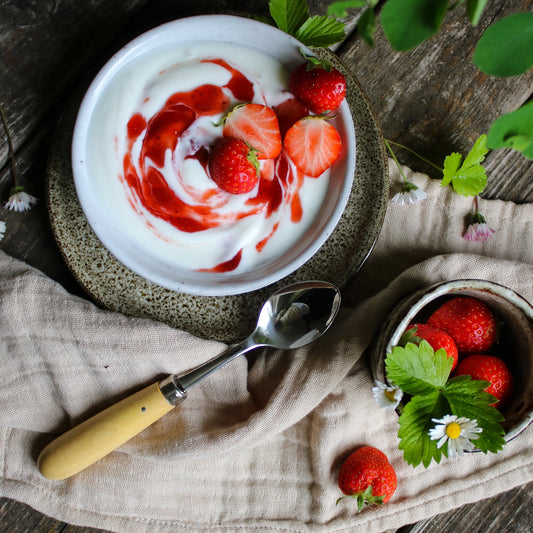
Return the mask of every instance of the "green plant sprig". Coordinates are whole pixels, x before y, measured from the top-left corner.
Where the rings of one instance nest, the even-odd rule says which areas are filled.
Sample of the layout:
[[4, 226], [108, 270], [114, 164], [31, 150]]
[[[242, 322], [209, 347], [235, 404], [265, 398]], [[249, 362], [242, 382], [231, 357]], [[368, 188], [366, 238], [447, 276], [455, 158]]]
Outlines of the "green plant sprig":
[[409, 342], [404, 346], [396, 346], [386, 358], [385, 364], [388, 381], [401, 389], [410, 399], [403, 405], [403, 411], [399, 418], [400, 427], [398, 433], [400, 440], [399, 448], [403, 451], [405, 461], [414, 466], [421, 463], [427, 468], [433, 459], [439, 463], [443, 455], [448, 456], [447, 447], [437, 448], [437, 443], [430, 439], [429, 431], [434, 425], [432, 419], [439, 419], [447, 414], [451, 414], [477, 421], [482, 430], [475, 444], [484, 453], [500, 451], [504, 444], [504, 431], [501, 423], [504, 419], [500, 412], [491, 405], [497, 400], [484, 390], [490, 384], [486, 381], [472, 380], [469, 375], [450, 378], [452, 361], [443, 349], [434, 351], [426, 341], [422, 340], [419, 345]]
[[407, 181], [400, 165], [390, 145], [391, 144], [408, 151], [437, 170], [442, 173], [441, 186], [444, 187], [451, 184], [454, 191], [459, 194], [465, 196], [477, 196], [482, 193], [487, 184], [487, 179], [486, 172], [482, 164], [488, 151], [486, 142], [487, 140], [487, 135], [481, 135], [475, 142], [472, 148], [468, 153], [464, 160], [462, 154], [455, 152], [449, 155], [444, 160], [443, 169], [422, 156], [415, 151], [399, 143], [386, 139], [385, 142], [386, 146], [397, 165], [405, 181]]

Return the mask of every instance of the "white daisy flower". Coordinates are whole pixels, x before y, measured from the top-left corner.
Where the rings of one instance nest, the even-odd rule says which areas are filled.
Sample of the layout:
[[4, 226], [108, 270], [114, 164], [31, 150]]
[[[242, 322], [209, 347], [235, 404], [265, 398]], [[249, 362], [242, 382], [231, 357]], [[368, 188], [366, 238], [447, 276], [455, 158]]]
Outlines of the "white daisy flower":
[[386, 409], [393, 410], [398, 406], [403, 396], [403, 391], [399, 387], [386, 384], [376, 380], [376, 386], [372, 390], [375, 402], [381, 407]]
[[431, 419], [436, 423], [435, 427], [429, 430], [429, 435], [431, 440], [438, 440], [437, 447], [440, 449], [447, 441], [448, 456], [452, 458], [463, 455], [464, 451], [471, 451], [476, 447], [471, 441], [479, 438], [479, 433], [482, 433], [482, 428], [478, 427], [476, 420], [471, 420], [465, 417], [458, 417], [455, 415], [446, 415], [441, 419]]
[[0, 221], [0, 241], [4, 238], [6, 230], [6, 224], [4, 221]]
[[31, 195], [25, 192], [23, 187], [19, 186], [12, 189], [11, 194], [8, 200], [5, 205], [5, 208], [21, 212], [31, 209], [31, 206], [37, 202], [37, 199]]
[[391, 199], [391, 203], [399, 205], [409, 205], [426, 199], [427, 195], [424, 191], [409, 181], [405, 181], [403, 184], [400, 192], [394, 195], [395, 196]]

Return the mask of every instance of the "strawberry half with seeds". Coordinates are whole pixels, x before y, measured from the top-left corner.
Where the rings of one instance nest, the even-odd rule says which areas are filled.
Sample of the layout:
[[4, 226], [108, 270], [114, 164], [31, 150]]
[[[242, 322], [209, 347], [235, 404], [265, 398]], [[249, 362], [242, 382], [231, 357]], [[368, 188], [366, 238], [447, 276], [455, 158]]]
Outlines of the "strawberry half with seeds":
[[223, 136], [236, 138], [244, 141], [256, 150], [258, 159], [275, 159], [280, 153], [282, 148], [281, 135], [277, 116], [271, 108], [260, 104], [250, 103], [235, 106], [223, 119]]
[[453, 363], [451, 369], [453, 371], [457, 365], [458, 361], [458, 349], [452, 337], [443, 330], [426, 324], [417, 323], [410, 326], [406, 332], [405, 338], [403, 342], [411, 342], [418, 345], [422, 339], [428, 342], [435, 352], [439, 349], [444, 349], [449, 357], [453, 358]]
[[273, 109], [277, 116], [282, 137], [284, 137], [286, 133], [294, 123], [310, 114], [309, 109], [295, 97], [291, 95], [291, 97], [274, 107]]
[[427, 324], [446, 331], [455, 341], [460, 355], [464, 355], [487, 352], [496, 340], [497, 328], [496, 319], [488, 306], [476, 298], [460, 296], [446, 302], [433, 313], [427, 321]]
[[340, 469], [338, 479], [338, 486], [345, 495], [336, 502], [345, 497], [351, 497], [356, 499], [359, 512], [365, 505], [380, 505], [390, 500], [397, 487], [397, 476], [394, 469], [383, 452], [373, 446], [363, 446], [347, 457]]
[[249, 147], [243, 140], [228, 137], [223, 137], [218, 140], [213, 149], [209, 162], [209, 169], [211, 177], [218, 186], [225, 191], [232, 194], [241, 194], [249, 192], [254, 188], [258, 181], [259, 177], [259, 163], [254, 149]]
[[340, 155], [342, 147], [342, 141], [337, 129], [323, 117], [317, 116], [308, 116], [297, 121], [287, 132], [284, 139], [284, 145], [286, 152], [297, 168], [305, 174], [312, 177], [318, 177], [334, 163]]
[[503, 360], [495, 356], [478, 354], [473, 354], [460, 361], [454, 373], [455, 376], [464, 375], [469, 375], [472, 379], [486, 381], [491, 384], [485, 391], [497, 398], [500, 401], [492, 405], [500, 409], [506, 405], [512, 397], [514, 388], [513, 379], [512, 374]]
[[346, 95], [346, 80], [344, 75], [336, 69], [327, 61], [321, 61], [314, 57], [304, 55], [308, 61], [300, 65], [293, 70], [289, 79], [289, 89], [296, 97], [314, 113], [321, 114], [326, 112], [330, 113], [335, 111], [339, 107]]

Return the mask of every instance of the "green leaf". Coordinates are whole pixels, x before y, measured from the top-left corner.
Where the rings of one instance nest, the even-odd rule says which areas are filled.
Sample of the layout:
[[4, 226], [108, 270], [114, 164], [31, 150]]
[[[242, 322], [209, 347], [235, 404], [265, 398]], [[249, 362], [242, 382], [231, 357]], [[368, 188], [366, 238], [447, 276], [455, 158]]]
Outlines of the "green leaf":
[[485, 156], [488, 151], [487, 146], [487, 135], [481, 135], [477, 140], [461, 165], [461, 154], [453, 153], [445, 158], [441, 186], [445, 186], [451, 183], [453, 188], [456, 193], [466, 196], [475, 196], [481, 193], [487, 185], [487, 178], [485, 170], [481, 164], [484, 160]]
[[491, 384], [485, 381], [473, 380], [468, 376], [459, 376], [449, 380], [443, 390], [444, 395], [450, 406], [452, 413], [458, 416], [476, 420], [478, 424], [483, 430], [479, 437], [474, 443], [479, 449], [485, 453], [489, 451], [495, 453], [502, 448], [505, 443], [503, 435], [505, 435], [501, 422], [505, 419], [498, 410], [490, 405], [497, 400], [484, 390]]
[[341, 41], [344, 39], [345, 35], [344, 23], [332, 17], [324, 16], [315, 16], [306, 20], [293, 35], [304, 44], [310, 47], [326, 47]]
[[340, 0], [330, 4], [327, 9], [327, 15], [334, 16], [339, 18], [343, 18], [348, 16], [347, 9], [353, 9], [367, 6], [368, 3], [367, 0]]
[[467, 13], [470, 20], [473, 26], [477, 26], [488, 0], [467, 0]]
[[493, 123], [488, 134], [487, 143], [490, 149], [511, 148], [520, 151], [526, 158], [533, 159], [533, 100], [518, 109], [500, 117]]
[[510, 15], [489, 26], [480, 39], [476, 48], [473, 58], [474, 64], [485, 73], [502, 77], [517, 75], [524, 73], [533, 65], [533, 12], [524, 12]]
[[279, 29], [293, 36], [301, 25], [309, 18], [309, 12], [307, 4], [305, 0], [270, 0], [269, 5], [270, 13]]
[[357, 26], [358, 32], [369, 46], [374, 46], [374, 42], [373, 35], [376, 29], [376, 26], [374, 10], [369, 6], [362, 14], [358, 21]]
[[424, 339], [416, 336], [417, 328], [418, 327], [414, 326], [405, 331], [400, 338], [398, 342], [398, 346], [405, 346], [409, 343], [418, 344]]
[[448, 7], [448, 0], [390, 0], [384, 4], [381, 14], [381, 22], [385, 35], [396, 51], [408, 51], [437, 33], [441, 26]]
[[457, 173], [461, 165], [462, 155], [455, 152], [445, 157], [443, 168], [443, 178], [440, 186], [445, 186], [451, 184], [452, 180]]
[[388, 380], [400, 387], [405, 393], [413, 395], [422, 394], [429, 394], [444, 386], [450, 374], [453, 358], [448, 358], [444, 349], [439, 349], [435, 353], [427, 341], [423, 341], [418, 345], [409, 343], [404, 347], [398, 346], [394, 347], [391, 353], [387, 355], [385, 362]]
[[399, 420], [400, 427], [398, 434], [400, 440], [399, 449], [404, 450], [404, 460], [413, 466], [417, 466], [421, 461], [426, 468], [433, 458], [439, 464], [443, 453], [442, 449], [437, 449], [437, 442], [430, 439], [429, 430], [434, 424], [431, 418], [441, 418], [449, 412], [449, 406], [440, 391], [435, 391], [430, 394], [415, 396], [408, 402]]

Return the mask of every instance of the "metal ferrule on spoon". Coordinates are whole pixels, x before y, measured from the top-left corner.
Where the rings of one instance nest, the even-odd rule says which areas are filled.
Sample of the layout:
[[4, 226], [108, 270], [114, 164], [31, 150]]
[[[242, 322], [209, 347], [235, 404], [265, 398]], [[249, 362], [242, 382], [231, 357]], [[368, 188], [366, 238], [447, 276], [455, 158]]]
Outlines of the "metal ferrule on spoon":
[[235, 358], [258, 347], [273, 347], [283, 349], [294, 349], [305, 345], [319, 338], [331, 325], [340, 306], [340, 295], [337, 288], [326, 282], [313, 281], [294, 284], [273, 294], [262, 307], [255, 331], [241, 343], [228, 349], [213, 359], [188, 373], [180, 376], [172, 375], [141, 390], [102, 411], [61, 435], [45, 447], [38, 458], [38, 468], [43, 476], [52, 480], [65, 479], [83, 470], [129, 440], [163, 416], [186, 398], [189, 389]]

